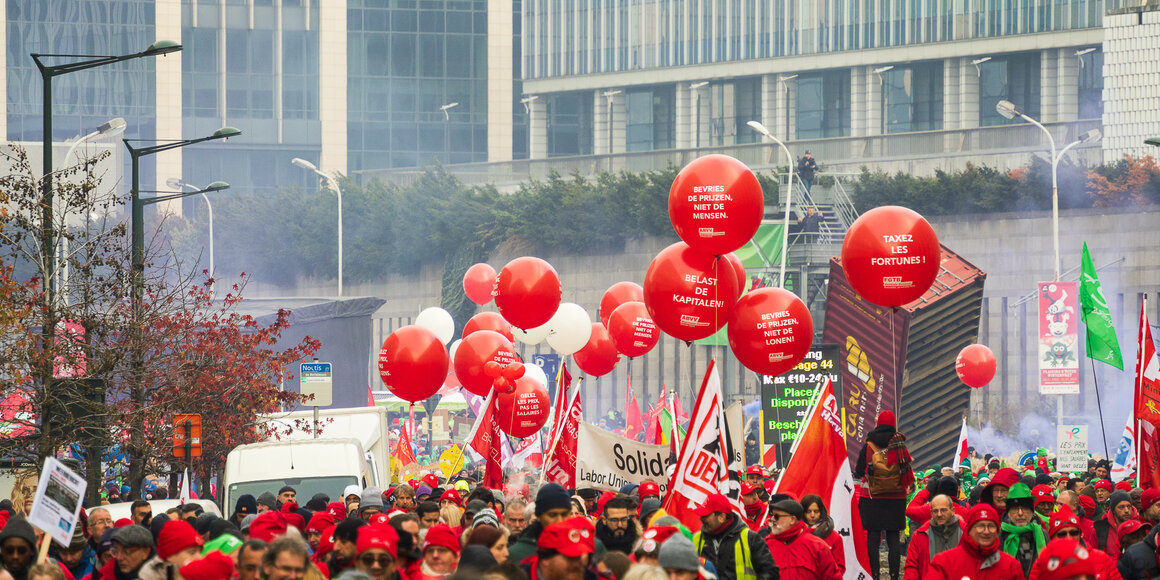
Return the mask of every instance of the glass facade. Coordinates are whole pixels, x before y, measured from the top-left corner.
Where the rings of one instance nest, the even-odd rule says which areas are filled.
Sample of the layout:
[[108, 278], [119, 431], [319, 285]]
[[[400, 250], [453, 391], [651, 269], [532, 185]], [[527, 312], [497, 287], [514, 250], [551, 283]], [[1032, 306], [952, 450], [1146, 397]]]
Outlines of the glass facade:
[[1007, 119], [998, 113], [996, 106], [999, 101], [1006, 100], [1013, 103], [1029, 116], [1036, 119], [1040, 118], [1041, 72], [1041, 56], [1039, 52], [1031, 52], [997, 56], [986, 62], [979, 64], [979, 126], [987, 126], [1023, 123], [1021, 118]]
[[849, 136], [851, 127], [851, 100], [850, 71], [847, 69], [800, 75], [796, 82], [796, 139], [812, 139]]
[[549, 157], [579, 155], [591, 155], [593, 151], [594, 119], [594, 102], [591, 92], [577, 92], [543, 96], [546, 100], [548, 119], [547, 125], [548, 133], [548, 153]]
[[626, 98], [627, 107], [626, 150], [631, 151], [643, 151], [674, 148], [675, 144], [674, 132], [675, 128], [675, 89], [673, 85], [641, 88], [628, 91]]
[[1103, 112], [1103, 94], [1104, 78], [1103, 73], [1104, 53], [1100, 47], [1090, 51], [1086, 50], [1076, 51], [1080, 62], [1078, 103], [1079, 107], [1078, 118], [1083, 119], [1095, 119], [1102, 118]]
[[[426, 165], [434, 162], [457, 163], [487, 161], [487, 0], [348, 0], [348, 162], [350, 171], [374, 168]], [[459, 103], [445, 112], [440, 107], [454, 103]]]
[[881, 79], [884, 132], [895, 133], [943, 129], [944, 88], [943, 79], [943, 61], [935, 61], [905, 65], [900, 65], [891, 70], [884, 72]]
[[1103, 10], [1131, 4], [1133, 0], [526, 0], [523, 14], [524, 36], [524, 73], [526, 78], [545, 78], [803, 55], [1102, 27]]

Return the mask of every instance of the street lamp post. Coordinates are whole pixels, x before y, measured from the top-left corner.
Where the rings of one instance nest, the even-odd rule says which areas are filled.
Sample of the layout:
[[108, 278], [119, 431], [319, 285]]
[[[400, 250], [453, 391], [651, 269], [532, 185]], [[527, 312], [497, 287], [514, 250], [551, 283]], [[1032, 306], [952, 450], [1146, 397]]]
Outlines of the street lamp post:
[[444, 144], [447, 156], [446, 162], [451, 163], [451, 154], [452, 150], [449, 133], [449, 110], [458, 106], [459, 102], [452, 102], [440, 106], [440, 110], [443, 112], [445, 119], [445, 140]]
[[785, 144], [771, 133], [763, 124], [754, 120], [747, 123], [753, 129], [776, 143], [780, 147], [787, 157], [789, 174], [789, 187], [787, 188], [783, 229], [783, 240], [779, 278], [779, 287], [784, 289], [786, 264], [788, 249], [788, 234], [791, 206], [793, 181], [796, 175], [793, 158]]
[[888, 107], [888, 100], [886, 92], [884, 88], [884, 78], [883, 74], [895, 68], [893, 65], [889, 65], [873, 69], [873, 73], [878, 76], [880, 83], [880, 98], [881, 102], [880, 111], [880, 134], [886, 134], [886, 119]]
[[1017, 116], [1036, 126], [1047, 136], [1051, 149], [1053, 242], [1054, 248], [1054, 281], [1059, 281], [1061, 270], [1059, 231], [1059, 213], [1057, 172], [1058, 164], [1062, 157], [1068, 150], [1077, 145], [1096, 141], [1101, 138], [1100, 130], [1094, 129], [1086, 132], [1077, 140], [1067, 145], [1061, 150], [1057, 152], [1054, 137], [1041, 123], [1027, 115], [1012, 102], [1005, 100], [1000, 100], [996, 105], [996, 109], [999, 114], [1008, 119], [1012, 119]]
[[[42, 145], [42, 166], [43, 170], [42, 191], [42, 218], [43, 222], [41, 240], [45, 256], [54, 256], [53, 195], [52, 179], [53, 171], [52, 106], [52, 79], [66, 74], [139, 58], [164, 55], [182, 50], [182, 45], [171, 41], [156, 41], [142, 52], [117, 56], [103, 56], [91, 55], [30, 53], [41, 75], [43, 88]], [[46, 300], [51, 304], [55, 277], [55, 260], [49, 259], [45, 261], [47, 270], [44, 274], [44, 283], [47, 287], [45, 292]], [[57, 65], [48, 65], [44, 61], [50, 59], [84, 59]], [[52, 324], [45, 324], [46, 334], [51, 332]]]
[[695, 147], [698, 151], [700, 147], [700, 136], [701, 132], [700, 117], [701, 109], [700, 102], [701, 96], [700, 89], [708, 85], [709, 81], [700, 81], [702, 82], [693, 83], [689, 88], [694, 93], [695, 107], [694, 123], [695, 141]]
[[614, 97], [623, 91], [617, 90], [609, 90], [603, 92], [602, 95], [606, 98], [607, 106], [607, 111], [608, 153], [610, 160], [610, 172], [611, 170], [611, 156], [613, 152], [613, 101]]
[[[167, 180], [167, 185], [174, 189], [183, 190], [187, 188], [194, 190], [194, 191], [184, 195], [176, 196], [168, 196], [163, 199], [156, 199], [147, 203], [155, 203], [162, 201], [181, 198], [196, 194], [200, 194], [207, 206], [208, 216], [209, 251], [209, 272], [211, 279], [215, 273], [214, 258], [214, 234], [212, 205], [206, 193], [225, 189], [229, 185], [219, 181], [211, 184], [205, 188], [199, 188], [185, 182], [178, 178], [171, 178]], [[226, 187], [218, 187], [224, 185]]]
[[[342, 193], [337, 180], [332, 176], [319, 170], [314, 164], [306, 160], [299, 158], [293, 158], [292, 164], [303, 169], [310, 171], [323, 178], [333, 187], [336, 193], [338, 205], [338, 295], [340, 298], [343, 294], [343, 232]], [[459, 103], [452, 103], [451, 106], [457, 105]]]

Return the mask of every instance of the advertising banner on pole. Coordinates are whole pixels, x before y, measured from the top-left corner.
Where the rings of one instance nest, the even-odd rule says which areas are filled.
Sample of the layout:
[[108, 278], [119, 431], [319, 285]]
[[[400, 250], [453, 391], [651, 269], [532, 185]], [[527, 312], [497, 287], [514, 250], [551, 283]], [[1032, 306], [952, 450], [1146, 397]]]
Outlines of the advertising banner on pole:
[[[814, 395], [827, 379], [833, 381], [836, 392], [841, 392], [841, 376], [839, 366], [839, 344], [821, 344], [813, 347], [799, 364], [784, 374], [775, 376], [763, 375], [761, 389], [764, 449], [763, 453], [772, 447], [775, 451], [777, 466], [784, 467]], [[773, 462], [765, 461], [766, 466], [772, 466]]]
[[1038, 284], [1039, 374], [1039, 392], [1044, 395], [1079, 394], [1078, 320], [1077, 309], [1078, 302], [1076, 282], [1042, 282]]
[[585, 422], [580, 422], [577, 449], [576, 472], [576, 486], [616, 492], [627, 483], [639, 484], [649, 479], [659, 484], [662, 496], [666, 493], [668, 483], [665, 471], [670, 446], [639, 443]]

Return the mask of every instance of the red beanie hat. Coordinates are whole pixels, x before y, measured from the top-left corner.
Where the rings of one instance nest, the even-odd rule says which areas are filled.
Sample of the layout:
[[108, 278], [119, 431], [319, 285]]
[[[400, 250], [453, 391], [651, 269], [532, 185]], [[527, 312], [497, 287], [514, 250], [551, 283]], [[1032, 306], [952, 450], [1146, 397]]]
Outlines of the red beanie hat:
[[328, 512], [323, 511], [323, 512], [315, 512], [306, 526], [305, 532], [322, 532], [327, 528], [335, 525], [334, 517]]
[[360, 554], [368, 550], [377, 548], [385, 550], [397, 559], [397, 552], [399, 541], [398, 533], [391, 525], [374, 524], [361, 527], [358, 531], [356, 546], [356, 553]]
[[1145, 489], [1141, 496], [1141, 505], [1142, 511], [1146, 511], [1159, 500], [1160, 502], [1160, 490], [1153, 488]]
[[344, 503], [338, 502], [332, 502], [328, 504], [326, 511], [331, 515], [334, 522], [341, 521], [347, 517], [347, 511]]
[[1078, 500], [1078, 505], [1082, 508], [1087, 519], [1092, 519], [1095, 514], [1096, 504], [1094, 499], [1087, 495], [1080, 494]]
[[423, 542], [421, 551], [425, 553], [429, 547], [440, 546], [448, 549], [457, 555], [460, 553], [461, 548], [459, 540], [457, 536], [447, 524], [438, 524], [428, 529], [427, 533]]
[[157, 552], [159, 557], [164, 560], [186, 549], [193, 547], [200, 547], [204, 545], [204, 540], [189, 523], [183, 520], [170, 520], [164, 524], [157, 538]]
[[281, 514], [286, 521], [288, 526], [292, 526], [301, 531], [305, 529], [306, 525], [305, 517], [295, 512], [287, 512]]
[[895, 415], [892, 411], [884, 410], [878, 416], [877, 421], [877, 425], [888, 425], [892, 427], [896, 427], [896, 422]]
[[392, 516], [382, 513], [372, 515], [367, 522], [369, 524], [388, 525]]
[[328, 554], [334, 549], [334, 531], [336, 526], [332, 525], [322, 531], [318, 549], [312, 557], [312, 561], [317, 562], [323, 561]]
[[1074, 539], [1064, 539], [1060, 538], [1049, 542], [1043, 549], [1035, 562], [1034, 567], [1038, 569], [1038, 577], [1042, 580], [1059, 580], [1085, 576], [1096, 577], [1096, 567], [1087, 549]]
[[120, 528], [131, 525], [134, 525], [131, 519], [127, 518], [122, 518], [117, 520], [114, 524], [114, 528]]
[[1071, 527], [1079, 529], [1079, 518], [1074, 514], [1069, 505], [1063, 504], [1056, 512], [1052, 513], [1049, 519], [1048, 534], [1049, 539], [1055, 535], [1059, 530]]
[[215, 551], [199, 559], [190, 562], [180, 568], [179, 573], [186, 580], [230, 580], [233, 576], [235, 565], [233, 559], [219, 551]]
[[615, 493], [609, 491], [605, 491], [598, 500], [596, 509], [593, 515], [598, 516], [602, 515], [606, 505], [610, 500], [617, 496]]
[[1116, 483], [1114, 487], [1115, 490], [1121, 490], [1129, 492], [1131, 491], [1133, 487], [1131, 482], [1127, 480], [1123, 480]]
[[1033, 488], [1031, 492], [1034, 499], [1034, 505], [1037, 506], [1043, 503], [1054, 503], [1055, 499], [1051, 487], [1047, 485], [1038, 485]]
[[451, 501], [458, 506], [462, 507], [463, 503], [462, 499], [459, 493], [454, 489], [446, 489], [440, 498], [440, 502], [445, 501]]
[[1093, 485], [1094, 489], [1098, 490], [1113, 491], [1113, 484], [1109, 480], [1101, 479], [1096, 481]]
[[295, 502], [287, 502], [281, 505], [280, 511], [284, 513], [296, 513], [299, 509], [299, 505]]
[[989, 504], [979, 503], [972, 507], [968, 513], [966, 519], [965, 532], [969, 532], [972, 526], [981, 521], [990, 521], [994, 523], [998, 526], [1000, 522], [998, 513], [993, 506]]
[[423, 476], [422, 481], [424, 483], [433, 489], [439, 486], [439, 479], [437, 475], [433, 473], [429, 473]]
[[288, 526], [286, 515], [279, 512], [268, 511], [258, 516], [250, 525], [250, 537], [253, 539], [258, 539], [269, 543], [276, 537], [286, 533]]

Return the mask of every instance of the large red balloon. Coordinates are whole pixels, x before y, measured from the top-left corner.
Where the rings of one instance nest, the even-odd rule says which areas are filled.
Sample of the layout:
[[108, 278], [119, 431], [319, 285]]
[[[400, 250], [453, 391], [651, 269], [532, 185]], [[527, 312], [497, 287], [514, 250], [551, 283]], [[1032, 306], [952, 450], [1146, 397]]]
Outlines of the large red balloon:
[[491, 330], [497, 332], [502, 335], [510, 341], [514, 341], [514, 336], [511, 329], [511, 325], [499, 314], [495, 312], [481, 312], [474, 315], [464, 326], [462, 336], [463, 338], [474, 332], [481, 330]]
[[627, 302], [636, 301], [643, 302], [644, 298], [642, 287], [636, 283], [625, 281], [614, 284], [606, 290], [601, 299], [599, 308], [599, 312], [602, 324], [607, 327], [609, 318], [614, 310], [622, 304]]
[[459, 380], [468, 391], [480, 396], [485, 396], [490, 392], [494, 378], [488, 375], [487, 363], [495, 361], [499, 365], [502, 373], [502, 367], [519, 360], [511, 341], [494, 331], [480, 330], [463, 337], [454, 357], [454, 369]]
[[727, 328], [728, 340], [733, 353], [746, 368], [763, 375], [779, 375], [790, 370], [800, 362], [809, 351], [813, 340], [814, 325], [809, 310], [800, 298], [791, 292], [778, 288], [768, 287], [752, 291], [740, 298], [734, 308]]
[[963, 383], [974, 388], [984, 387], [994, 378], [997, 362], [993, 353], [986, 345], [974, 344], [962, 349], [957, 357], [955, 366], [956, 372]]
[[562, 288], [558, 274], [548, 262], [536, 257], [522, 257], [513, 260], [503, 267], [496, 279], [493, 294], [496, 306], [503, 318], [516, 327], [525, 330], [537, 327], [549, 321], [559, 306], [562, 294]]
[[652, 319], [661, 330], [676, 338], [687, 341], [697, 340], [711, 335], [725, 325], [738, 295], [736, 288], [737, 278], [727, 260], [696, 251], [680, 241], [659, 252], [647, 270], [644, 281], [645, 304]]
[[609, 318], [608, 331], [617, 350], [622, 354], [629, 357], [634, 357], [646, 354], [654, 348], [660, 339], [660, 331], [650, 317], [643, 302], [633, 301], [622, 304], [614, 310]]
[[465, 273], [463, 281], [463, 287], [466, 295], [473, 302], [480, 305], [486, 304], [492, 300], [492, 292], [497, 274], [491, 266], [485, 263], [477, 263], [470, 267]]
[[737, 293], [739, 297], [743, 294], [748, 284], [747, 275], [743, 264], [738, 256], [735, 253], [731, 252], [724, 256], [728, 261], [733, 270], [737, 283]]
[[764, 196], [758, 179], [745, 164], [729, 156], [715, 154], [701, 157], [686, 165], [678, 174], [671, 187], [668, 200], [669, 216], [676, 232], [684, 242], [700, 251], [715, 255], [723, 255], [739, 248], [750, 240], [758, 229], [764, 213]]
[[601, 323], [593, 323], [590, 339], [582, 349], [573, 354], [573, 359], [580, 370], [589, 375], [597, 377], [610, 373], [619, 361], [621, 355], [617, 350], [607, 329]]
[[868, 211], [856, 220], [846, 233], [841, 253], [843, 270], [851, 287], [860, 295], [871, 303], [887, 307], [901, 306], [919, 298], [928, 290], [938, 274], [941, 256], [939, 241], [932, 227], [921, 215], [907, 208], [895, 206], [882, 206]]
[[505, 433], [514, 437], [527, 437], [533, 435], [543, 427], [547, 421], [550, 405], [547, 390], [529, 377], [522, 377], [514, 380], [514, 389], [509, 392], [502, 392], [497, 395], [497, 405], [499, 428]]
[[401, 399], [413, 402], [425, 400], [436, 393], [441, 387], [448, 374], [449, 359], [446, 349], [435, 334], [429, 330], [415, 325], [409, 325], [400, 328], [390, 334], [384, 342], [379, 353], [379, 370], [381, 379], [390, 391]]

